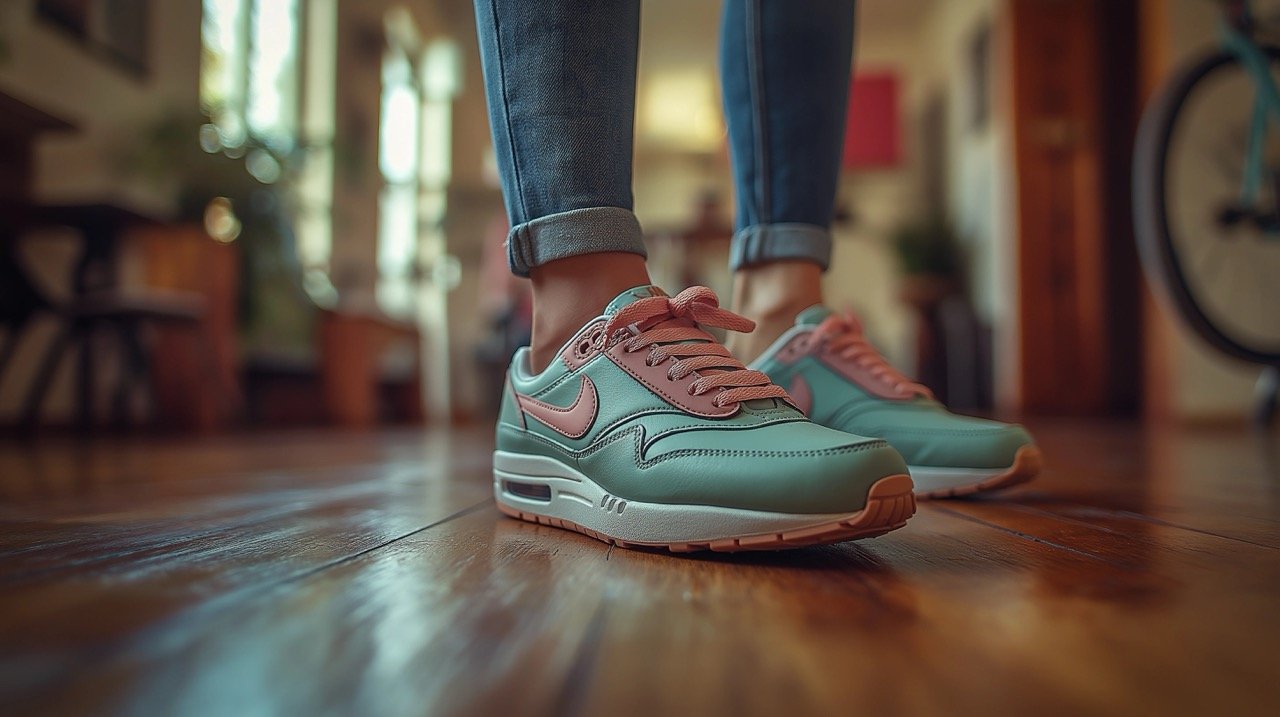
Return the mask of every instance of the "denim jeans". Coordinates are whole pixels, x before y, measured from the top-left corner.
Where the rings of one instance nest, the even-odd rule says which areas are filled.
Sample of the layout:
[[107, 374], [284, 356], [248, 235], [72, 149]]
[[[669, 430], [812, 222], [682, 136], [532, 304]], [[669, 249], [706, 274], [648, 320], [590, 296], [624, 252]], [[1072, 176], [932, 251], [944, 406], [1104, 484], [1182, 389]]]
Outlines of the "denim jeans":
[[[640, 0], [474, 0], [491, 126], [511, 229], [507, 242], [508, 260], [514, 273], [526, 277], [531, 268], [557, 259], [599, 252], [645, 253], [641, 228], [634, 214], [631, 179]], [[737, 202], [730, 263], [734, 269], [779, 259], [809, 260], [827, 268], [831, 252], [830, 225], [840, 164], [851, 64], [854, 26], [854, 0], [725, 0], [720, 41], [721, 75]]]

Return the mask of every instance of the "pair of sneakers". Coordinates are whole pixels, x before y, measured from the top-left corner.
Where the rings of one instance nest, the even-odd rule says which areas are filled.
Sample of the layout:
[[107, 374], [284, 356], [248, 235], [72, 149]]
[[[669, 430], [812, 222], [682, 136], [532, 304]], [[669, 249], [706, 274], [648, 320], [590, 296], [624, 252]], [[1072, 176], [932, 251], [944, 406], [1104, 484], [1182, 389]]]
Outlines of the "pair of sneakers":
[[748, 368], [703, 328], [752, 331], [752, 322], [722, 308], [711, 290], [694, 286], [672, 298], [653, 285], [624, 291], [571, 339], [545, 371], [532, 373], [528, 348], [517, 351], [509, 371], [496, 432], [494, 487], [498, 508], [512, 517], [578, 531], [623, 547], [652, 546], [678, 551], [779, 549], [876, 536], [903, 526], [915, 510], [915, 498], [955, 496], [1006, 487], [1032, 478], [1040, 468], [1040, 453], [1022, 427], [951, 414], [925, 388], [898, 373], [866, 342], [857, 321], [817, 305], [799, 314], [796, 323]]

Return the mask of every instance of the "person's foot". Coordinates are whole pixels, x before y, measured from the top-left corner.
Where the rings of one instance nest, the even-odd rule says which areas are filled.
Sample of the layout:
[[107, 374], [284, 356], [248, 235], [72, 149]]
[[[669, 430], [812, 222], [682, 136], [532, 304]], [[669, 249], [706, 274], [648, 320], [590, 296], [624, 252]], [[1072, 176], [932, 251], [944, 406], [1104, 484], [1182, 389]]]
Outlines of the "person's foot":
[[578, 531], [622, 547], [655, 546], [678, 551], [776, 549], [870, 537], [901, 527], [915, 511], [911, 480], [901, 456], [883, 440], [864, 438], [814, 424], [792, 405], [785, 391], [759, 372], [747, 369], [700, 326], [751, 331], [751, 322], [722, 308], [709, 288], [693, 287], [671, 298], [655, 287], [643, 286], [622, 293], [608, 305], [603, 315], [588, 322], [541, 374], [528, 371], [529, 350], [516, 352], [509, 372], [496, 433], [494, 488], [498, 508], [512, 517]]
[[959, 496], [1012, 486], [1032, 479], [1041, 469], [1042, 456], [1028, 432], [1020, 426], [953, 414], [933, 398], [929, 389], [902, 376], [866, 341], [855, 317], [837, 314], [819, 304], [798, 314], [795, 324], [750, 365], [788, 390], [796, 405], [818, 424], [860, 435], [884, 438], [903, 455], [909, 465], [917, 497], [928, 498]]

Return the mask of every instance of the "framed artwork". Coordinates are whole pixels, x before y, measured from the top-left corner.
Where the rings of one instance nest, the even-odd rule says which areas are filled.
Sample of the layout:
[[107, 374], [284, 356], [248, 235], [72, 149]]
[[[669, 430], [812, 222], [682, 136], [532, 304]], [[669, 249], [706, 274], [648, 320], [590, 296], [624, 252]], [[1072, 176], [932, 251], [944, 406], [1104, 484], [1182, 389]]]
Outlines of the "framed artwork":
[[848, 169], [882, 169], [898, 167], [902, 160], [902, 133], [899, 103], [899, 80], [896, 73], [887, 71], [855, 73], [850, 92], [842, 166]]

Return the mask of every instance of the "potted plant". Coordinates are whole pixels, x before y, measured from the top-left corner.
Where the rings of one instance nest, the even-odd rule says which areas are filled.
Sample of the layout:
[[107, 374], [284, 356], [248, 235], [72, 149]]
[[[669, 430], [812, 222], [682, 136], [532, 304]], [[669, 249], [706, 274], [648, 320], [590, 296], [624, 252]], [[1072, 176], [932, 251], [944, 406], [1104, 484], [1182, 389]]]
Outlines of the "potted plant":
[[901, 298], [922, 314], [932, 312], [941, 301], [961, 289], [962, 255], [958, 239], [948, 223], [939, 216], [904, 224], [892, 233], [891, 240], [903, 278]]
[[[286, 186], [295, 163], [293, 156], [276, 151], [269, 144], [251, 136], [235, 148], [222, 147], [215, 127], [199, 114], [171, 112], [164, 114], [139, 134], [137, 141], [124, 149], [122, 160], [126, 172], [173, 196], [175, 209], [172, 219], [179, 224], [202, 224], [218, 241], [235, 242], [242, 259], [239, 305], [242, 338], [248, 347], [294, 348], [311, 347], [317, 312], [300, 285], [302, 272], [296, 257]], [[219, 236], [219, 225], [233, 227], [229, 233]]]
[[940, 309], [944, 301], [962, 291], [962, 254], [957, 237], [947, 222], [939, 217], [929, 218], [903, 225], [892, 234], [892, 243], [903, 278], [900, 293], [901, 299], [915, 310], [918, 317], [915, 346], [915, 373], [920, 380], [931, 387], [939, 397], [944, 399], [948, 396], [947, 348], [944, 342]]

